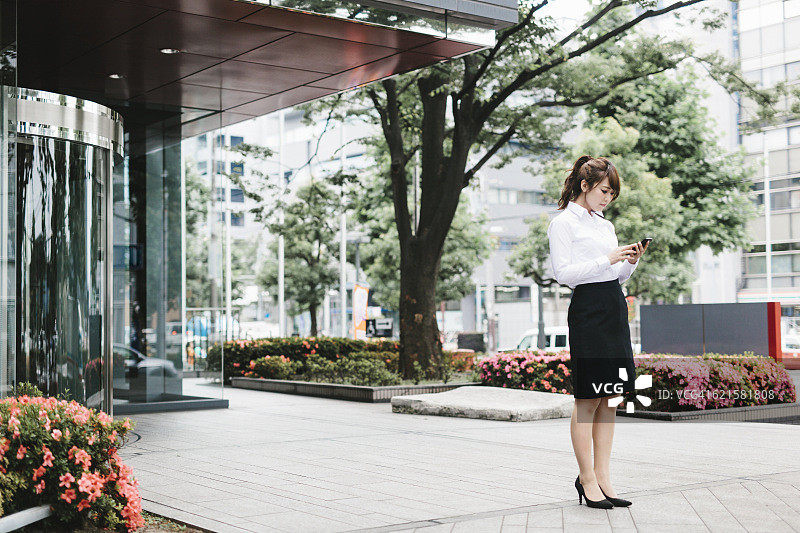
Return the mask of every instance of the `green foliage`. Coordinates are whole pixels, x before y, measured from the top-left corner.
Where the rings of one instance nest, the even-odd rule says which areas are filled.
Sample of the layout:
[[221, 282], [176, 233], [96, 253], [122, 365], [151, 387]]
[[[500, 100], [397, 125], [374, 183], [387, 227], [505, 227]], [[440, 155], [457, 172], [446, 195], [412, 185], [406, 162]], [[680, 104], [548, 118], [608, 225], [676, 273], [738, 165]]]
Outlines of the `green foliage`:
[[[126, 528], [132, 530], [142, 525], [141, 502], [132, 470], [122, 462], [116, 451], [125, 441], [132, 426], [129, 420], [112, 420], [106, 413], [87, 408], [73, 401], [23, 394], [0, 401], [0, 507], [0, 514], [9, 514], [25, 509], [45, 504], [53, 507], [55, 530], [72, 530], [87, 519], [100, 527], [114, 530]], [[16, 392], [35, 392], [27, 387], [21, 387]]]
[[360, 386], [387, 386], [401, 384], [401, 378], [389, 368], [390, 364], [383, 359], [381, 353], [369, 352], [355, 352], [347, 356], [338, 358], [332, 361], [317, 355], [309, 356], [306, 362], [306, 369], [305, 376], [308, 381], [349, 384]]
[[740, 355], [707, 354], [698, 357], [667, 355], [662, 354], [636, 358], [637, 375], [646, 374], [653, 376], [652, 391], [663, 391], [658, 394], [646, 394], [654, 400], [648, 410], [669, 412], [751, 406], [795, 402], [797, 397], [795, 384], [783, 365], [768, 357], [755, 356], [751, 353]]
[[35, 385], [31, 383], [27, 382], [20, 382], [14, 386], [11, 392], [11, 396], [18, 397], [24, 396], [35, 397], [42, 397], [43, 395], [42, 391]]
[[309, 355], [318, 355], [327, 360], [333, 361], [340, 357], [346, 357], [356, 352], [397, 353], [399, 349], [398, 343], [394, 341], [365, 341], [342, 338], [319, 337], [315, 338], [289, 337], [285, 338], [271, 338], [248, 341], [227, 341], [223, 346], [215, 345], [209, 349], [208, 359], [208, 369], [212, 371], [220, 371], [221, 353], [224, 347], [225, 369], [225, 378], [240, 376], [250, 369], [250, 362], [268, 356], [284, 356], [293, 361], [304, 362]]
[[252, 371], [256, 376], [267, 379], [277, 379], [286, 380], [293, 376], [298, 365], [285, 356], [266, 356], [262, 358], [255, 360], [255, 364], [252, 367]]
[[[372, 286], [373, 297], [383, 308], [398, 311], [400, 302], [400, 246], [390, 196], [374, 194], [367, 185], [363, 190], [362, 196], [354, 201], [356, 208], [356, 218], [369, 230], [370, 242], [361, 246], [361, 263]], [[490, 255], [491, 243], [486, 227], [484, 215], [469, 214], [467, 202], [461, 202], [444, 245], [436, 286], [436, 296], [439, 301], [457, 301], [474, 290], [473, 272]], [[373, 188], [381, 182], [372, 179]]]
[[[629, 295], [641, 295], [653, 300], [675, 301], [679, 295], [688, 291], [693, 277], [693, 269], [685, 254], [677, 254], [672, 251], [685, 245], [678, 228], [685, 222], [685, 215], [678, 198], [673, 197], [670, 179], [658, 177], [648, 170], [646, 161], [634, 150], [640, 135], [634, 128], [624, 128], [611, 117], [582, 131], [579, 141], [565, 159], [552, 162], [546, 169], [543, 185], [548, 196], [555, 198], [559, 197], [564, 180], [573, 161], [583, 154], [602, 154], [616, 165], [622, 180], [622, 191], [619, 197], [605, 209], [604, 214], [615, 226], [620, 245], [631, 244], [645, 237], [654, 237], [653, 241], [637, 267], [636, 274], [625, 284]], [[546, 227], [540, 222], [532, 227], [523, 244], [530, 249], [536, 242], [538, 252], [542, 252], [542, 239], [546, 239]]]
[[[575, 110], [598, 101], [620, 86], [674, 68], [689, 58], [700, 62], [729, 90], [770, 99], [743, 81], [737, 65], [714, 54], [699, 55], [691, 41], [636, 33], [636, 25], [653, 17], [687, 11], [687, 18], [709, 29], [720, 28], [720, 15], [691, 7], [691, 2], [674, 2], [660, 9], [651, 2], [638, 3], [647, 9], [637, 16], [629, 2], [612, 2], [595, 6], [574, 29], [559, 27], [556, 21], [537, 12], [547, 3], [522, 2], [519, 23], [499, 32], [494, 46], [480, 52], [397, 77], [308, 106], [313, 112], [308, 120], [361, 119], [380, 127], [380, 135], [362, 140], [384, 154], [391, 163], [382, 167], [393, 200], [403, 286], [400, 309], [403, 344], [401, 367], [409, 378], [412, 353], [423, 353], [423, 364], [434, 364], [442, 349], [430, 331], [435, 328], [435, 300], [420, 297], [437, 279], [440, 261], [459, 203], [461, 193], [485, 164], [495, 160], [500, 167], [519, 155], [546, 160], [558, 153], [564, 133], [572, 127]], [[413, 200], [409, 198], [408, 168], [418, 152], [421, 163], [419, 225], [413, 225]], [[666, 276], [678, 278], [673, 282], [664, 279], [658, 291], [665, 295], [685, 286], [683, 257], [666, 269]], [[649, 180], [640, 189], [663, 198], [663, 184]], [[637, 215], [633, 216], [629, 231], [633, 233]], [[430, 277], [426, 285], [420, 277]]]
[[[186, 207], [186, 289], [187, 307], [208, 307], [211, 302], [211, 285], [212, 281], [209, 277], [209, 254], [213, 253], [222, 258], [223, 251], [221, 223], [217, 232], [217, 243], [211, 243], [208, 233], [208, 213], [211, 190], [207, 182], [207, 178], [199, 174], [194, 161], [188, 160], [185, 167]], [[242, 297], [245, 285], [252, 279], [257, 256], [258, 239], [250, 241], [234, 241], [231, 252], [231, 290], [233, 300]], [[210, 250], [213, 245], [218, 250]]]
[[746, 163], [742, 152], [727, 152], [718, 145], [707, 109], [702, 105], [705, 95], [698, 86], [698, 78], [690, 68], [680, 70], [677, 76], [659, 74], [622, 86], [591, 108], [591, 124], [594, 129], [601, 129], [605, 118], [612, 117], [625, 128], [634, 128], [639, 136], [629, 152], [637, 155], [650, 171], [660, 178], [670, 178], [673, 196], [680, 200], [683, 222], [676, 229], [679, 238], [670, 243], [670, 252], [681, 255], [707, 244], [715, 253], [742, 247], [750, 242], [746, 224], [755, 216], [755, 209], [748, 195], [750, 179], [753, 173]]
[[[294, 303], [291, 314], [297, 314], [308, 309], [311, 316], [311, 336], [317, 335], [316, 315], [327, 291], [338, 283], [339, 273], [336, 216], [340, 209], [340, 199], [338, 193], [323, 181], [316, 180], [300, 187], [296, 192], [296, 200], [284, 207], [284, 222], [274, 220], [267, 225], [272, 235], [284, 235], [285, 281], [285, 297]], [[258, 278], [259, 283], [273, 294], [277, 294], [278, 272], [277, 261], [267, 261]], [[270, 245], [271, 252], [277, 257], [277, 240]]]

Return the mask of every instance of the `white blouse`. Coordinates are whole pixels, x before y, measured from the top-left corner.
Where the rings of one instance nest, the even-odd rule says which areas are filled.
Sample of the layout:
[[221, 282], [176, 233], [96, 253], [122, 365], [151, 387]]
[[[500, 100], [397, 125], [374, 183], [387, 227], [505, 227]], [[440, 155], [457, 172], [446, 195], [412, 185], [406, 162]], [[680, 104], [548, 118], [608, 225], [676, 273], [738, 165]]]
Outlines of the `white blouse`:
[[621, 284], [627, 281], [635, 270], [638, 263], [632, 264], [626, 259], [611, 265], [607, 255], [619, 245], [613, 224], [597, 212], [590, 213], [587, 209], [574, 202], [569, 202], [568, 206], [558, 215], [551, 220], [547, 231], [550, 244], [550, 254], [552, 270], [557, 281], [574, 289], [577, 285], [618, 279]]

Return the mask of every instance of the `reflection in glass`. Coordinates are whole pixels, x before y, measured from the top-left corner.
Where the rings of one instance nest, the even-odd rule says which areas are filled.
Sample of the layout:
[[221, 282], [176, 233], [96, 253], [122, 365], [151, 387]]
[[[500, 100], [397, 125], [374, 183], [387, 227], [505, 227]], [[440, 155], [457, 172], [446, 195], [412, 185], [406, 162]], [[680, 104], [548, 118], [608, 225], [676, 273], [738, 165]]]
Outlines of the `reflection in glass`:
[[17, 380], [33, 382], [48, 395], [63, 394], [91, 407], [100, 407], [102, 400], [103, 277], [103, 185], [108, 168], [109, 151], [78, 143], [39, 136], [19, 136], [17, 148], [17, 207], [19, 235], [16, 248], [20, 266], [17, 282], [19, 309], [17, 320], [19, 334]]

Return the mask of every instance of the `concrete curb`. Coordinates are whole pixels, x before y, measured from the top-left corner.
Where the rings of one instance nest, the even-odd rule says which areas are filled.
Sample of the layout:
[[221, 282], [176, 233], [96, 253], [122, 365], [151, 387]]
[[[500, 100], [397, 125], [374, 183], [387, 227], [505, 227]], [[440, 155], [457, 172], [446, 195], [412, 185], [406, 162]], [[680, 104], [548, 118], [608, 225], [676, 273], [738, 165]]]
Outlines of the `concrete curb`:
[[337, 399], [374, 403], [383, 403], [391, 401], [392, 397], [414, 394], [436, 393], [450, 390], [465, 386], [480, 386], [480, 383], [460, 383], [374, 387], [312, 382], [236, 377], [232, 379], [232, 387], [245, 389]]

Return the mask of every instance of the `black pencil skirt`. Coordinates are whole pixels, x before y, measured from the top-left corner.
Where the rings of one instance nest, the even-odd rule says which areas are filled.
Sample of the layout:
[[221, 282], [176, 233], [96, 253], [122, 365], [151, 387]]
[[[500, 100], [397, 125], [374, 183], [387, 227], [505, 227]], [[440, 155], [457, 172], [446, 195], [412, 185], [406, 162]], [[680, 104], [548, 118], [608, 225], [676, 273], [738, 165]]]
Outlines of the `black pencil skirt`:
[[[604, 282], [581, 284], [574, 289], [569, 308], [568, 315], [571, 373], [574, 395], [575, 399], [590, 399], [618, 395], [622, 392], [634, 391], [635, 371], [627, 314], [626, 301], [618, 280]], [[627, 379], [620, 378], [620, 368], [625, 368]]]

